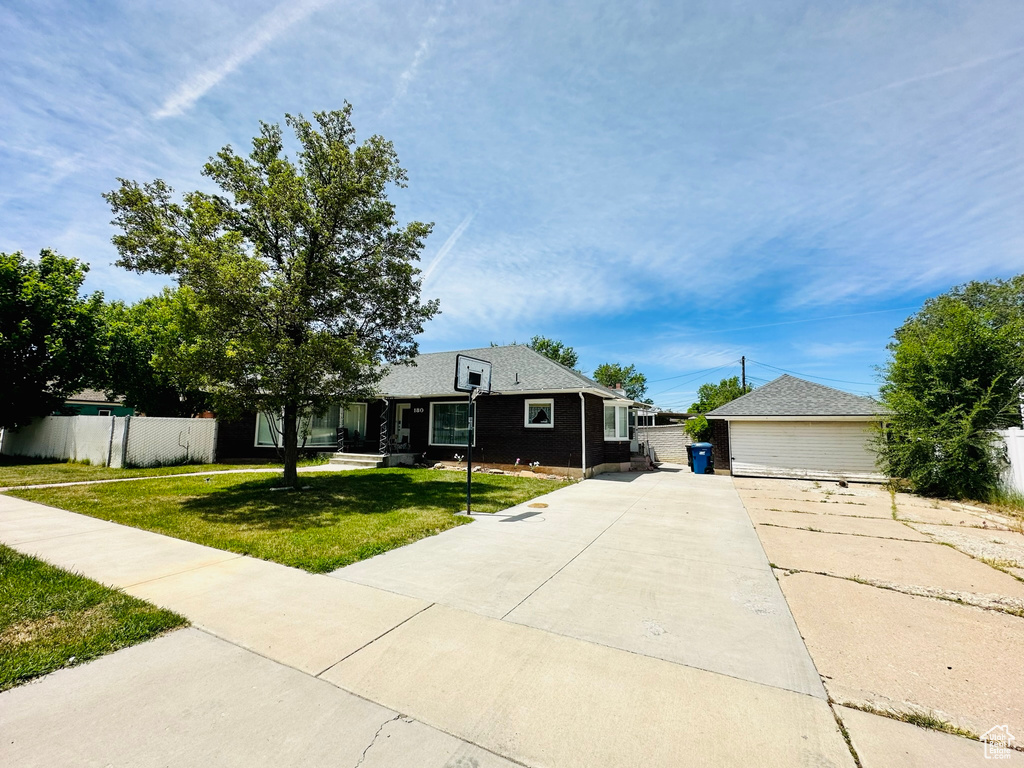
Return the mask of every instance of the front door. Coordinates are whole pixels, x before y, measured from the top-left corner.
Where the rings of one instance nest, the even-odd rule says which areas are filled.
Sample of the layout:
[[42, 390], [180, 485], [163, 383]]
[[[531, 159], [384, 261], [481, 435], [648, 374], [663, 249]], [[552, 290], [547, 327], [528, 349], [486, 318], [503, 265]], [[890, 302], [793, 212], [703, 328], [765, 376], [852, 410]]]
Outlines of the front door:
[[405, 403], [396, 405], [395, 433], [394, 438], [395, 446], [398, 451], [408, 451], [410, 444], [410, 422], [411, 404]]

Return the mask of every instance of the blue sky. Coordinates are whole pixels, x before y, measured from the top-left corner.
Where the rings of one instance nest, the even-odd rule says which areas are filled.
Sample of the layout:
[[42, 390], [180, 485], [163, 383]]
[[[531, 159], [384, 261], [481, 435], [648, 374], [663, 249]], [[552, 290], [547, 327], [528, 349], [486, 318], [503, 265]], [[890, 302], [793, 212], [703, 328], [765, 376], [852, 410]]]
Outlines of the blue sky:
[[110, 214], [100, 195], [116, 186], [116, 177], [166, 180], [179, 191], [205, 186], [198, 169], [225, 143], [244, 149], [262, 121], [352, 103], [360, 136], [380, 133], [393, 141], [411, 182], [392, 196], [402, 218], [436, 223], [423, 255], [425, 295], [440, 298], [443, 311], [420, 340], [423, 351], [471, 347], [547, 335], [574, 345], [587, 372], [602, 362], [634, 363], [648, 375], [656, 404], [686, 407], [700, 382], [739, 372], [738, 357], [746, 354], [753, 382], [765, 382], [785, 368], [855, 392], [872, 392], [890, 333], [929, 296], [969, 279], [1005, 277], [1024, 271], [1024, 10], [1019, 1], [614, 3], [293, 1], [287, 2], [64, 3], [4, 1], [0, 19], [0, 251], [52, 248], [92, 263], [88, 287], [128, 301], [158, 291], [162, 280], [113, 268]]

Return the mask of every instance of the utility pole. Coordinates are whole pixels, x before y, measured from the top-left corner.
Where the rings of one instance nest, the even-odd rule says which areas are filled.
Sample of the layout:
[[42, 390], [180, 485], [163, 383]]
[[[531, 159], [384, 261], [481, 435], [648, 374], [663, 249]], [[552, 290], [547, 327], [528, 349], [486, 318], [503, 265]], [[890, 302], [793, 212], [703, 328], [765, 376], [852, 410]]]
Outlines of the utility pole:
[[742, 392], [746, 394], [746, 385], [745, 362], [745, 356], [741, 356], [741, 361], [742, 383]]

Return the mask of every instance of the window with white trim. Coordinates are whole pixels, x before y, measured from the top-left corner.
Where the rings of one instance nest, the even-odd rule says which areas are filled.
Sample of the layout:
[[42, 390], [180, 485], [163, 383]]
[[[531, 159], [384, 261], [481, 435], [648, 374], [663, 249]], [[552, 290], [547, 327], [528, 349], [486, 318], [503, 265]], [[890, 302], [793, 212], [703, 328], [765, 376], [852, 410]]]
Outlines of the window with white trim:
[[[475, 403], [471, 412], [467, 403], [463, 402], [431, 402], [430, 407], [430, 441], [430, 445], [437, 446], [466, 447], [469, 434], [469, 414], [475, 415]], [[475, 432], [472, 440], [475, 446]]]
[[531, 428], [553, 428], [554, 424], [554, 419], [553, 408], [554, 400], [550, 399], [526, 399], [524, 406], [525, 410], [524, 417], [524, 426]]
[[628, 440], [629, 431], [628, 414], [628, 406], [618, 405], [604, 405], [604, 439], [607, 441]]

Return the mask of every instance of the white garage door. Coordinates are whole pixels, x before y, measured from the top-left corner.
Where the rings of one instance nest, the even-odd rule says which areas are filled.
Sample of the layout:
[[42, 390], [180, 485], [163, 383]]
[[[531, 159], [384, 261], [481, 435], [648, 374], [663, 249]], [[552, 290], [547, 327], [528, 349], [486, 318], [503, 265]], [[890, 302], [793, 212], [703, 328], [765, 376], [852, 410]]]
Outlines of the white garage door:
[[864, 422], [767, 421], [763, 422], [731, 421], [730, 426], [730, 449], [733, 475], [806, 478], [811, 479], [842, 479], [865, 481], [880, 481], [884, 479], [875, 465], [875, 453], [871, 445], [873, 436], [872, 425]]

